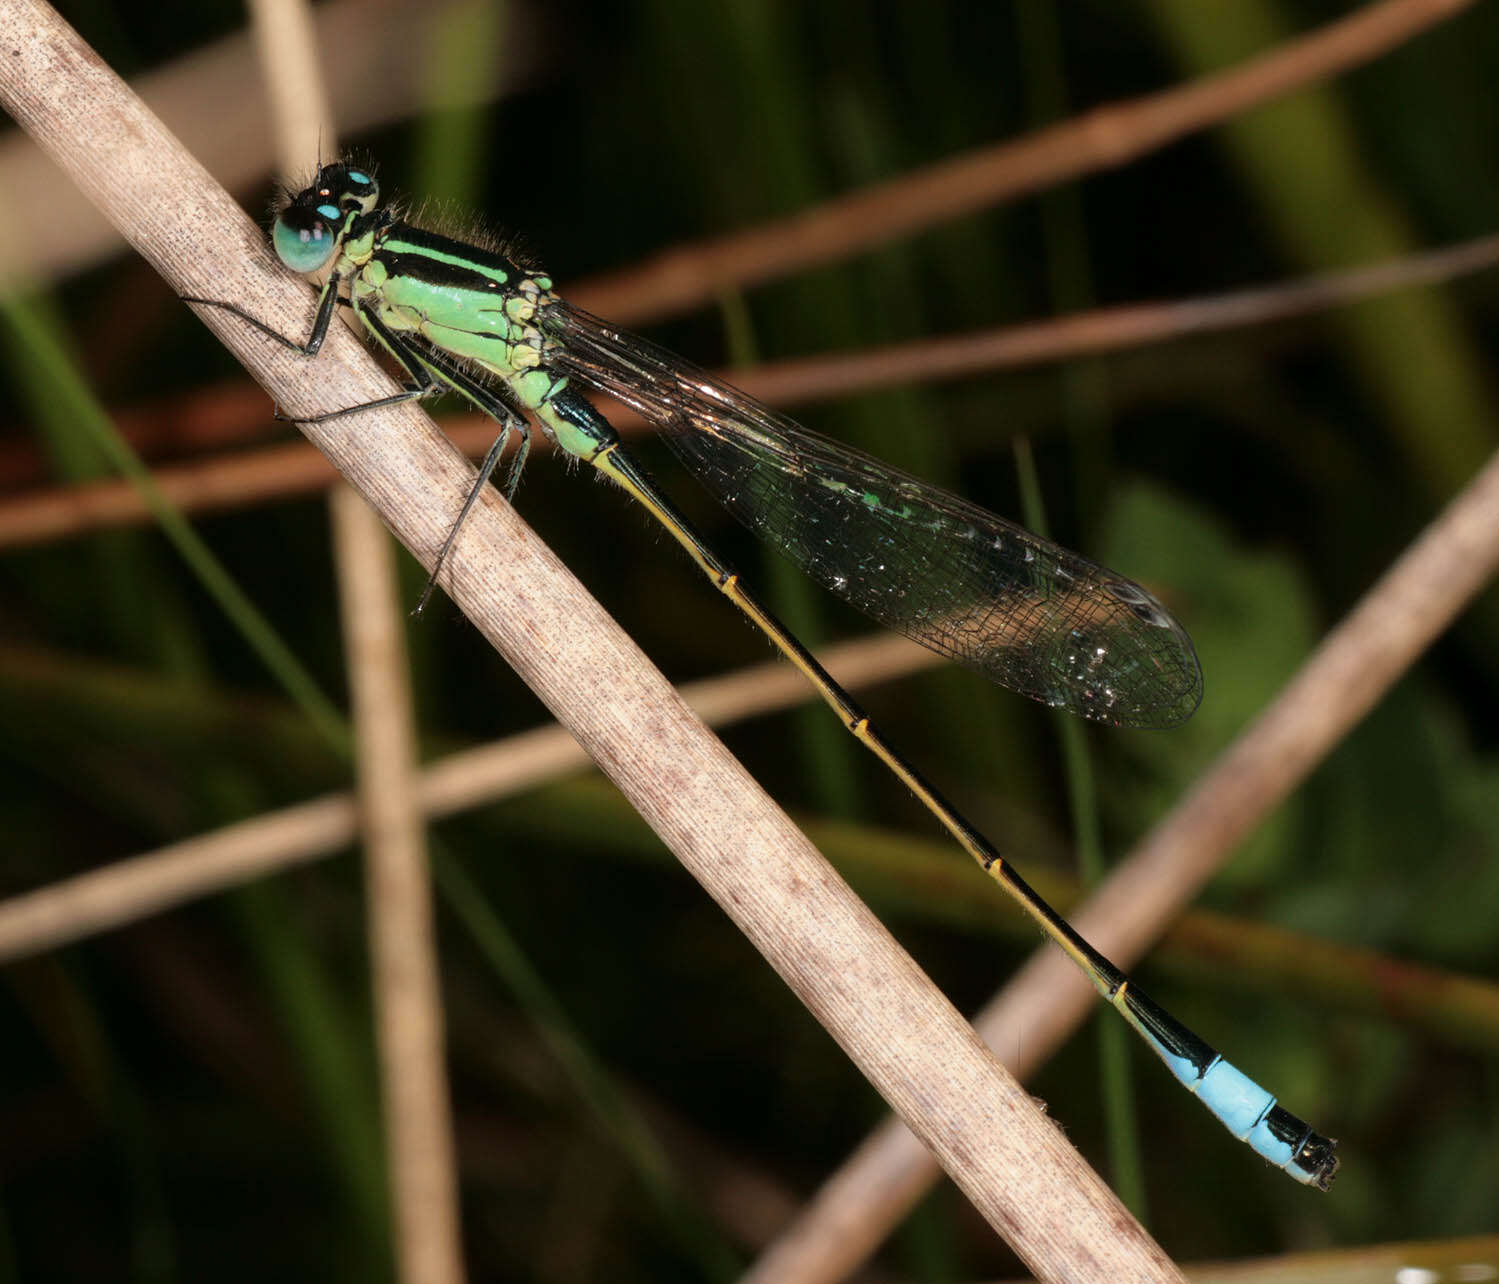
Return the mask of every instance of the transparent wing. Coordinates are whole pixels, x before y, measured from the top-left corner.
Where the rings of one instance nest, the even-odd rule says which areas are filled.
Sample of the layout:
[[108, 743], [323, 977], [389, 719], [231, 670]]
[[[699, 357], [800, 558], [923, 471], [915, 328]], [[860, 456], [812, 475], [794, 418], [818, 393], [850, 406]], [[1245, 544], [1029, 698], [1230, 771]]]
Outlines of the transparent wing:
[[1145, 589], [1014, 524], [873, 458], [806, 429], [666, 350], [558, 301], [542, 310], [539, 326], [550, 341], [547, 364], [617, 398], [657, 425], [679, 459], [727, 509], [832, 591], [879, 622], [1026, 696], [1100, 722], [1166, 728], [1189, 718], [1201, 699], [1201, 673], [1189, 635]]

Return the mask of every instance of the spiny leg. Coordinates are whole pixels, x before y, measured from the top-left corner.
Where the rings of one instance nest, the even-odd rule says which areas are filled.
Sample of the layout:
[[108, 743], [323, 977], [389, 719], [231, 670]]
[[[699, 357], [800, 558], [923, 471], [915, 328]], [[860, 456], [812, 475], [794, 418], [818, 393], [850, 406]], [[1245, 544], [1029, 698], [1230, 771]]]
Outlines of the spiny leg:
[[[523, 416], [515, 415], [518, 425], [519, 442], [516, 453], [502, 489], [506, 502], [512, 504], [531, 448], [531, 437]], [[506, 436], [511, 430], [511, 425], [506, 426]]]
[[423, 399], [441, 391], [440, 384], [425, 371], [419, 371], [413, 384], [405, 386], [401, 392], [366, 402], [344, 407], [314, 415], [287, 415], [276, 409], [273, 414], [277, 420], [302, 424], [320, 424], [339, 417]]
[[524, 419], [477, 382], [436, 359], [429, 361], [408, 342], [398, 337], [375, 316], [338, 295], [339, 274], [332, 273], [322, 289], [312, 330], [306, 342], [294, 341], [239, 306], [230, 302], [183, 295], [183, 301], [228, 312], [288, 349], [309, 357], [316, 357], [324, 343], [334, 308], [340, 303], [354, 308], [357, 316], [407, 372], [413, 382], [397, 394], [311, 416], [286, 416], [277, 411], [275, 418], [306, 424], [322, 423], [341, 416], [419, 400], [451, 386], [500, 423], [502, 431], [482, 462], [478, 478], [441, 548], [436, 563], [412, 614], [420, 614], [432, 593], [439, 572], [466, 517], [494, 471], [512, 434], [518, 435], [520, 444], [502, 490], [508, 503], [514, 499], [529, 451], [530, 433]]
[[[235, 304], [216, 300], [184, 296], [182, 301], [220, 309], [232, 314], [283, 346], [304, 356], [316, 357], [324, 343], [334, 308], [340, 304], [353, 308], [363, 321], [368, 325], [368, 314], [337, 294], [338, 274], [333, 273], [320, 293], [318, 307], [311, 334], [304, 343], [289, 338]], [[405, 360], [397, 353], [413, 382], [397, 394], [311, 416], [283, 414], [278, 408], [273, 412], [276, 420], [306, 424], [319, 424], [341, 416], [422, 399], [439, 390], [439, 384], [424, 367]]]
[[437, 556], [431, 573], [412, 613], [419, 616], [427, 604], [441, 570], [461, 528], [494, 473], [512, 435], [518, 438], [517, 454], [501, 489], [507, 503], [513, 501], [530, 449], [530, 428], [524, 417], [509, 405], [496, 390], [486, 387], [430, 346], [420, 346], [386, 326], [374, 313], [363, 311], [359, 314], [376, 338], [419, 381], [424, 380], [436, 388], [444, 386], [460, 394], [500, 425], [500, 434], [480, 464], [478, 475]]
[[[524, 452], [529, 446], [529, 433], [523, 419], [516, 417], [512, 420], [501, 419], [502, 430], [482, 461], [475, 481], [447, 535], [416, 605], [411, 614], [416, 617], [422, 613], [436, 585], [438, 576], [463, 524], [488, 483], [513, 432], [519, 434], [521, 444], [518, 451]], [[512, 498], [515, 483], [518, 479], [518, 467], [512, 467], [505, 489], [507, 503]]]
[[409, 345], [397, 339], [385, 325], [379, 322], [369, 310], [350, 300], [341, 300], [352, 310], [361, 322], [399, 363], [409, 376], [411, 382], [399, 393], [312, 416], [282, 416], [278, 411], [276, 418], [289, 418], [296, 423], [319, 424], [342, 416], [423, 399], [441, 391], [443, 384]]
[[334, 308], [341, 302], [347, 304], [347, 300], [340, 299], [338, 292], [340, 277], [337, 272], [332, 272], [322, 288], [311, 333], [306, 341], [299, 342], [282, 334], [273, 327], [233, 303], [183, 295], [182, 301], [218, 309], [234, 315], [283, 346], [304, 356], [316, 356], [325, 340]]

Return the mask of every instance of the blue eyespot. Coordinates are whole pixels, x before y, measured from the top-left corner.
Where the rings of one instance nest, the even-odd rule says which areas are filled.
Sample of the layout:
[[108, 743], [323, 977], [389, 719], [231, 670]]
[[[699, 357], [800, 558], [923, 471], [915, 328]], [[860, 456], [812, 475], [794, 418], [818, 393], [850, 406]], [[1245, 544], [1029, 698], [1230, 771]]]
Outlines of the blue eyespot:
[[357, 184], [366, 185], [372, 181], [369, 176], [359, 171], [353, 170], [348, 170], [347, 177]]
[[336, 248], [337, 238], [333, 227], [318, 215], [328, 215], [336, 221], [338, 217], [338, 210], [324, 207], [316, 211], [293, 205], [275, 220], [272, 233], [273, 246], [280, 260], [289, 268], [301, 274], [314, 272], [326, 265]]
[[327, 219], [336, 223], [340, 220], [341, 211], [334, 205], [328, 204], [317, 207], [317, 212]]

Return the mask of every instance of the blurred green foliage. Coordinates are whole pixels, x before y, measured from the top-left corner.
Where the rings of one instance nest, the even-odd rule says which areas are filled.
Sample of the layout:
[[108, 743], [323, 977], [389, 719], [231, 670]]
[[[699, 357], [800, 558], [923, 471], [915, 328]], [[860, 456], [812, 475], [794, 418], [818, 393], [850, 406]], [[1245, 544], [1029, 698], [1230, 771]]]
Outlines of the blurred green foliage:
[[[863, 396], [800, 417], [1008, 514], [1019, 512], [1010, 435], [1032, 437], [1054, 536], [1157, 588], [1198, 641], [1208, 695], [1195, 721], [1170, 735], [1090, 730], [1108, 851], [1118, 854], [1170, 806], [1495, 445], [1496, 290], [1489, 277], [1381, 300], [1292, 326], [1220, 335], [1062, 367]], [[550, 791], [443, 822], [440, 850], [483, 898], [441, 918], [470, 1272], [473, 1279], [702, 1279], [754, 1248], [712, 1199], [727, 1168], [803, 1197], [882, 1114], [872, 1091], [709, 902], [610, 797]], [[1023, 133], [1057, 114], [1155, 90], [1241, 60], [1350, 10], [1329, 0], [968, 5], [568, 0], [543, 7], [547, 63], [523, 90], [472, 111], [435, 110], [354, 142], [380, 159], [385, 183], [472, 205], [525, 237], [562, 284]], [[2, 970], [0, 1279], [382, 1279], [388, 1270], [358, 863], [351, 853]], [[652, 333], [700, 363], [805, 355], [1021, 321], [1097, 303], [1197, 295], [1401, 254], [1491, 230], [1499, 200], [1499, 11], [1480, 6], [1357, 72], [1055, 193], [963, 219], [669, 322]], [[18, 892], [343, 785], [349, 766], [304, 719], [157, 533], [122, 530], [6, 554], [0, 562], [0, 892]], [[1249, 976], [1230, 989], [1150, 973], [1161, 999], [1344, 1148], [1345, 1168], [1331, 1197], [1304, 1192], [1235, 1144], [1150, 1061], [1134, 1074], [1151, 1227], [1175, 1256], [1226, 1257], [1492, 1229], [1499, 1193], [1496, 1056], [1348, 1006], [1311, 975], [1287, 998]], [[1499, 603], [1491, 591], [1251, 840], [1206, 895], [1217, 910], [1499, 981]], [[829, 851], [886, 852], [908, 885], [942, 888], [956, 916], [892, 879], [868, 893], [922, 963], [966, 1010], [1000, 986], [1034, 943], [956, 850], [933, 864], [929, 823], [817, 709], [731, 729], [728, 742], [784, 804], [859, 827]], [[237, 373], [199, 324], [136, 262], [123, 257], [55, 288], [28, 316], [69, 352], [77, 376], [40, 369], [21, 328], [6, 326], [0, 413], [7, 451], [38, 453], [55, 483], [97, 473], [70, 406], [159, 404]], [[1025, 869], [1069, 866], [1068, 808], [1054, 729], [1044, 710], [945, 671], [868, 693], [889, 734]], [[764, 658], [766, 647], [624, 500], [540, 460], [526, 474], [521, 509], [670, 675], [691, 678]], [[318, 501], [298, 500], [200, 519], [199, 532], [326, 692], [344, 690], [325, 525]], [[422, 725], [432, 752], [534, 725], [541, 711], [455, 612], [437, 606], [412, 631]], [[68, 14], [124, 75], [164, 66], [244, 21], [240, 6], [205, 0], [186, 11], [96, 0]], [[1006, 1273], [1016, 1266], [951, 1189], [939, 1189], [885, 1252], [891, 1269], [921, 1281]], [[689, 513], [813, 640], [862, 630], [855, 616], [800, 587], [644, 445]], [[1105, 1163], [1090, 1035], [1061, 1054], [1034, 1086], [1085, 1153]], [[479, 5], [426, 51], [434, 84], [471, 76], [506, 38], [506, 10]], [[518, 972], [475, 917], [481, 904], [512, 934]], [[637, 1111], [659, 1135], [636, 1145]]]

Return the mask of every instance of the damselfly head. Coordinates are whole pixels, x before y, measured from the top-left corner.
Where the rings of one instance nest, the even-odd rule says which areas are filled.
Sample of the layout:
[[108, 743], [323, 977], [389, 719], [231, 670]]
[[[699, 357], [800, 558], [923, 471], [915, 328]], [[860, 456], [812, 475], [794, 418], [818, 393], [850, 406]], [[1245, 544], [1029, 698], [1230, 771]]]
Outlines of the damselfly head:
[[291, 198], [277, 214], [272, 227], [272, 243], [279, 258], [292, 270], [305, 274], [315, 272], [325, 266], [333, 256], [340, 236], [354, 216], [369, 213], [378, 204], [379, 188], [373, 177], [360, 168], [340, 162], [322, 166], [311, 185]]

